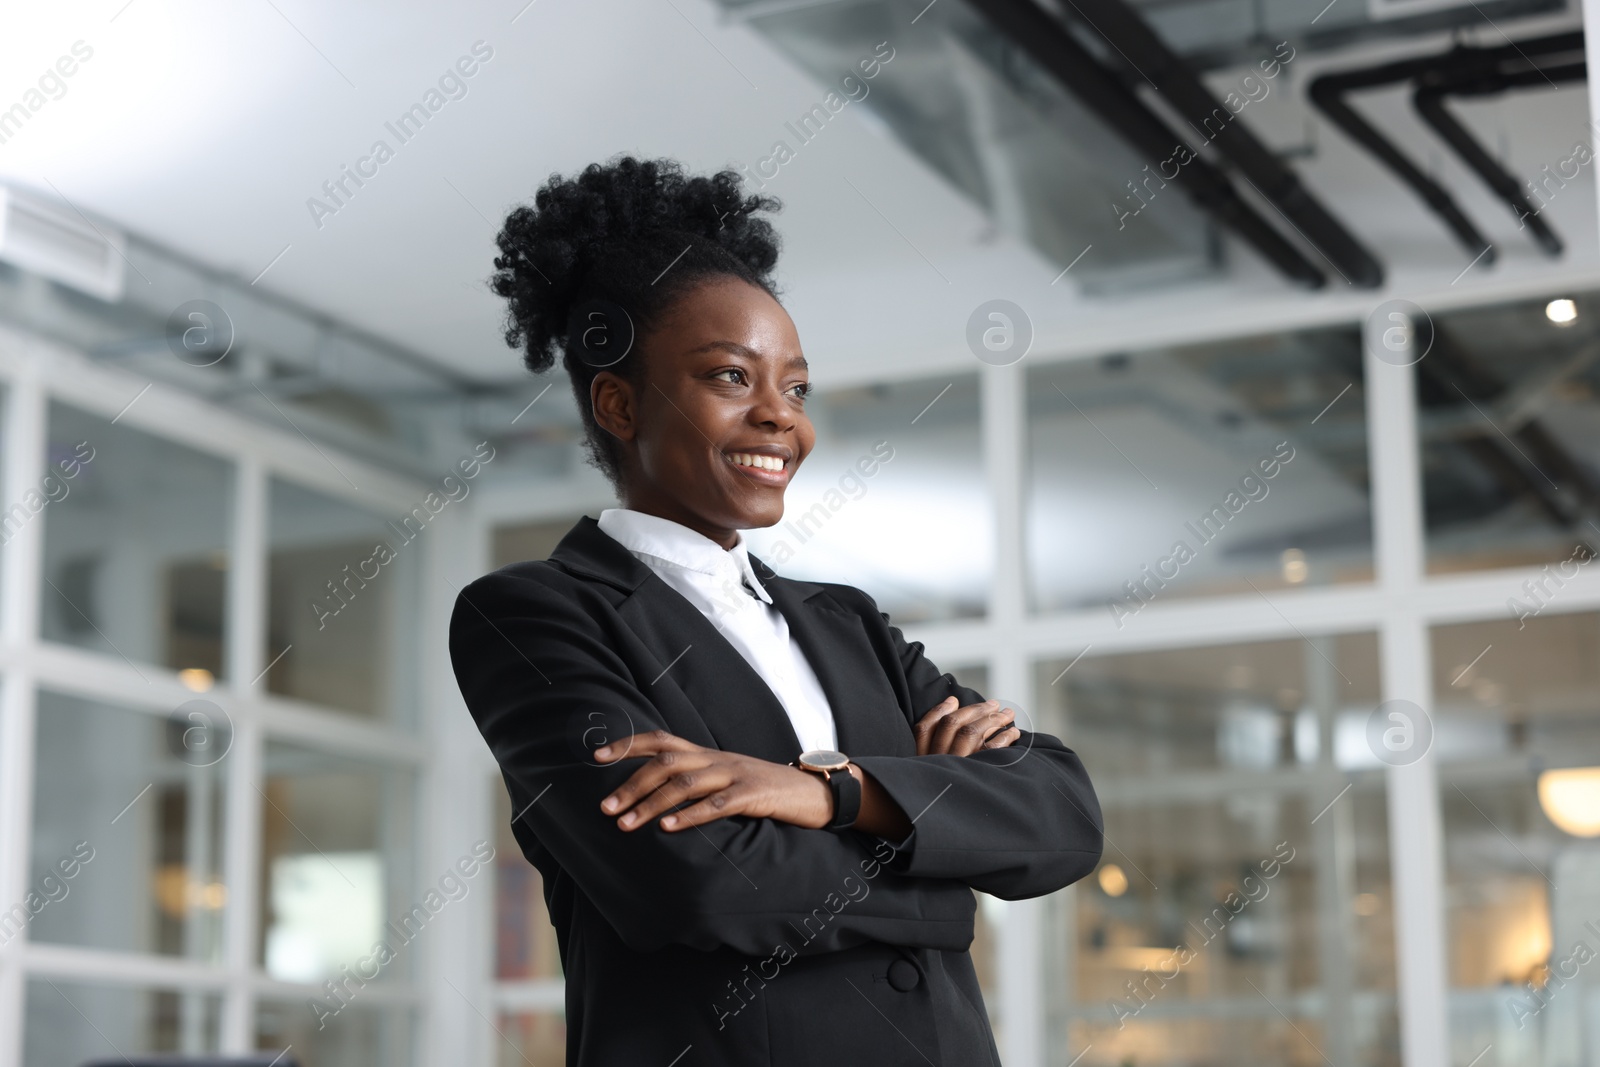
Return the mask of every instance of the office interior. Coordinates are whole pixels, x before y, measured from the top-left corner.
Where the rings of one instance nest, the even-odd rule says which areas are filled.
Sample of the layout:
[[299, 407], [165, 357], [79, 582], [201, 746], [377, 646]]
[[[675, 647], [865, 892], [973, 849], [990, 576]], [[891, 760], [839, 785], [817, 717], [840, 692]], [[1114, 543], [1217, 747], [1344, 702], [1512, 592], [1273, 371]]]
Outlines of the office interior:
[[973, 954], [1007, 1067], [1600, 1067], [1600, 566], [1600, 218], [1584, 4], [1569, 0], [486, 0], [399, 5], [100, 0], [10, 12], [0, 78], [0, 1067], [67, 1067], [167, 1053], [205, 1062], [285, 1052], [306, 1067], [560, 1064], [565, 1051], [563, 975], [538, 876], [519, 852], [501, 776], [456, 691], [445, 638], [457, 591], [489, 569], [546, 556], [575, 521], [617, 502], [585, 455], [566, 378], [528, 375], [502, 339], [504, 304], [486, 288], [499, 221], [549, 177], [624, 153], [740, 172], [749, 190], [781, 199], [779, 282], [811, 367], [817, 447], [789, 490], [784, 522], [746, 537], [783, 575], [858, 585], [940, 666], [1081, 754], [1104, 808], [1106, 851], [1089, 878], [1037, 900], [980, 899]]

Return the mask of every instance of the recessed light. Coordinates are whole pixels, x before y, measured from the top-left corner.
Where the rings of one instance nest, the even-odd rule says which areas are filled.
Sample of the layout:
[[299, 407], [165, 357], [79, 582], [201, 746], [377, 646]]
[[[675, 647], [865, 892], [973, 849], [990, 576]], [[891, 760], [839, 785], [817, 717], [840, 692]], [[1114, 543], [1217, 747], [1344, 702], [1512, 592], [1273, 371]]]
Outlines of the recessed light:
[[1577, 319], [1577, 310], [1574, 300], [1562, 298], [1550, 301], [1546, 306], [1545, 314], [1552, 323], [1562, 326], [1571, 325]]

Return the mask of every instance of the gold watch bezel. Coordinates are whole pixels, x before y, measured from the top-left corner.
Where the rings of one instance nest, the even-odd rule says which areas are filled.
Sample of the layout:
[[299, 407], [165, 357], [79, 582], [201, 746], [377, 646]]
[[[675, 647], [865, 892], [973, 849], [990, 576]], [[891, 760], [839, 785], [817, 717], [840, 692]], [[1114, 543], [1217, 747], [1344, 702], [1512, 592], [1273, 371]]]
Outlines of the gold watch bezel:
[[822, 774], [825, 780], [834, 772], [846, 771], [851, 761], [846, 754], [833, 750], [811, 750], [800, 755], [797, 760], [797, 764], [801, 769]]

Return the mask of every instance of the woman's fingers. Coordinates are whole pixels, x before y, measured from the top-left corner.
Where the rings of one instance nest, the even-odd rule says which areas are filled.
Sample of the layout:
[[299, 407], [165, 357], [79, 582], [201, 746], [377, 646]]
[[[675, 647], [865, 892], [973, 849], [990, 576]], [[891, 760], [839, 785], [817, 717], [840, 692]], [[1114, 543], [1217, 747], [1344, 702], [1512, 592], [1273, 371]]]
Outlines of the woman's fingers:
[[637, 802], [618, 819], [618, 825], [625, 830], [638, 828], [647, 824], [651, 819], [668, 812], [679, 805], [714, 794], [725, 793], [735, 779], [726, 761], [691, 770], [681, 770], [667, 778], [660, 786]]
[[930, 754], [930, 746], [934, 731], [941, 719], [956, 710], [959, 702], [956, 697], [950, 696], [931, 709], [914, 725], [913, 730], [918, 755]]
[[996, 749], [1009, 747], [1020, 739], [1021, 732], [1016, 726], [1009, 726], [993, 735], [983, 743], [983, 749]]
[[1010, 709], [1001, 707], [998, 701], [990, 700], [982, 703], [961, 707], [941, 718], [934, 730], [930, 743], [930, 752], [965, 756], [978, 749], [986, 738], [1003, 724], [1008, 723], [1014, 713]]
[[675, 831], [687, 829], [743, 812], [746, 790], [734, 786], [713, 792], [685, 808], [662, 817], [661, 825], [664, 830]]
[[970, 722], [957, 731], [951, 749], [953, 753], [964, 756], [970, 755], [984, 747], [989, 738], [1010, 726], [1015, 714], [1013, 709], [1002, 706], [994, 701], [994, 706], [980, 713]]
[[663, 729], [635, 734], [604, 745], [594, 750], [593, 755], [598, 762], [607, 763], [622, 759], [653, 755], [668, 750], [685, 751], [699, 749], [700, 747]]
[[705, 766], [714, 752], [663, 731], [655, 731], [644, 734], [637, 734], [596, 750], [595, 758], [604, 764], [624, 758], [651, 757], [620, 786], [601, 801], [601, 809], [608, 814], [619, 815], [643, 798], [651, 794], [673, 775]]

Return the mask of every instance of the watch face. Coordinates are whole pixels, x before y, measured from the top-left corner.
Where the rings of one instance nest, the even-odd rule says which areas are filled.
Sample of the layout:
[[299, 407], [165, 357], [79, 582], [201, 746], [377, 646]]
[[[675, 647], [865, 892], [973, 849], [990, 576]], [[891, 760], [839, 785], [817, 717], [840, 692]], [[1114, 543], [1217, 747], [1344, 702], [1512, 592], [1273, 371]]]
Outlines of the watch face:
[[814, 750], [803, 753], [799, 758], [800, 765], [808, 769], [833, 771], [845, 767], [849, 761], [846, 755], [837, 751], [825, 750]]

